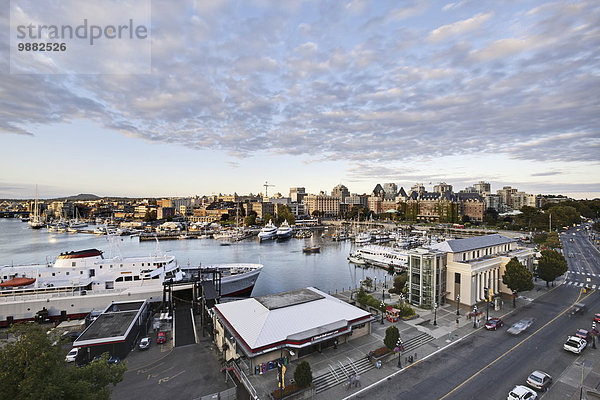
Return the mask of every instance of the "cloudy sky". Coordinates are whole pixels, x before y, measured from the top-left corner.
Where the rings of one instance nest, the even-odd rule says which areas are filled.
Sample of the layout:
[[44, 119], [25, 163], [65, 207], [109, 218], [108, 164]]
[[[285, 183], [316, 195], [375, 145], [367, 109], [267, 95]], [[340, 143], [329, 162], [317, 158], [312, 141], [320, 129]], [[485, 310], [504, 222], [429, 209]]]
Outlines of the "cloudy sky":
[[[376, 183], [393, 182], [406, 187], [416, 182], [448, 182], [457, 190], [486, 179], [494, 191], [507, 184], [532, 193], [563, 193], [579, 198], [600, 196], [600, 3], [596, 1], [409, 1], [181, 0], [151, 2], [151, 65], [142, 73], [123, 73], [111, 57], [102, 57], [99, 65], [112, 74], [74, 73], [68, 69], [50, 74], [11, 73], [9, 55], [14, 51], [4, 39], [0, 46], [0, 198], [31, 198], [38, 183], [41, 197], [87, 193], [102, 195], [153, 196], [261, 192], [265, 181], [276, 185], [268, 190], [287, 194], [291, 186], [305, 186], [308, 192], [328, 191], [341, 182], [353, 192], [370, 192]], [[0, 7], [2, 30], [10, 33], [10, 7], [5, 1]]]

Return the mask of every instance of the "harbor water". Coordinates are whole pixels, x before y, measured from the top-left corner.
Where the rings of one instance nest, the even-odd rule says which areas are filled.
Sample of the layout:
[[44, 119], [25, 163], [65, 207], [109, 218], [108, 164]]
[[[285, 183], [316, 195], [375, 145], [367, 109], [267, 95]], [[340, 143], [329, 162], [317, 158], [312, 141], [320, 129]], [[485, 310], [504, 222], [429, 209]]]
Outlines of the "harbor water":
[[[219, 240], [209, 239], [191, 239], [162, 241], [158, 244], [161, 251], [174, 255], [180, 265], [204, 265], [227, 263], [259, 263], [265, 265], [252, 294], [258, 296], [276, 293], [312, 286], [326, 292], [333, 293], [358, 286], [361, 280], [369, 277], [379, 282], [392, 279], [384, 269], [359, 267], [347, 261], [347, 256], [356, 246], [349, 241], [339, 242], [332, 241], [328, 232], [324, 231], [325, 237], [321, 237], [322, 231], [317, 231], [312, 239], [298, 239], [292, 238], [284, 242], [270, 241], [259, 243], [256, 237], [237, 242], [227, 246], [221, 246]], [[17, 219], [8, 219], [0, 218], [0, 266], [52, 263], [61, 252], [96, 248], [104, 252], [105, 259], [116, 255], [129, 256], [151, 255], [157, 251], [157, 243], [153, 241], [139, 241], [138, 237], [122, 236], [114, 238], [115, 244], [111, 245], [107, 237], [83, 233], [65, 233], [49, 232], [45, 229], [33, 230], [26, 224]], [[320, 253], [305, 254], [302, 250], [307, 245], [320, 246]]]

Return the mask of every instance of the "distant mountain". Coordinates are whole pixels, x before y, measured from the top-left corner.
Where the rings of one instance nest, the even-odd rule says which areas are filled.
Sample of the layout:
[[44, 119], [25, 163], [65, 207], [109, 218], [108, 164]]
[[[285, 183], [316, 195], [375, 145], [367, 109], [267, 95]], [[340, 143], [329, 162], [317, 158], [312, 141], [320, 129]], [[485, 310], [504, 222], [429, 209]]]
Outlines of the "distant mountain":
[[94, 194], [79, 194], [77, 195], [61, 198], [60, 199], [76, 201], [95, 200], [101, 199], [102, 198]]

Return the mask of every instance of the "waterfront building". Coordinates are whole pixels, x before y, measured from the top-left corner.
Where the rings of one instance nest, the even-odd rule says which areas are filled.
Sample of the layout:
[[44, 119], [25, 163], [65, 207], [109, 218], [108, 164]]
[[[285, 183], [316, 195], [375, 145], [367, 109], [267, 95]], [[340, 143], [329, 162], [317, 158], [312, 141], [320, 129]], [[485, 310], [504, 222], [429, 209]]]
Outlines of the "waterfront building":
[[304, 200], [305, 204], [308, 209], [308, 214], [312, 216], [314, 211], [320, 211], [324, 217], [337, 217], [339, 213], [340, 198], [336, 196], [332, 196], [326, 195], [323, 191], [318, 195], [310, 194], [306, 196]]
[[159, 219], [159, 220], [171, 217], [171, 218], [175, 216], [175, 208], [173, 207], [158, 207], [157, 210], [157, 219]]
[[459, 203], [459, 211], [460, 215], [468, 217], [469, 221], [482, 222], [484, 218], [485, 212], [485, 203], [482, 197], [477, 193], [460, 193], [456, 195]]
[[499, 212], [502, 211], [501, 204], [501, 198], [499, 194], [486, 193], [484, 196], [485, 209], [491, 208]]
[[461, 304], [472, 306], [484, 300], [484, 289], [488, 288], [492, 297], [501, 293], [511, 294], [511, 290], [502, 283], [502, 276], [505, 271], [505, 267], [513, 256], [515, 257], [532, 272], [533, 270], [534, 249], [518, 247], [516, 239], [496, 234], [462, 239], [455, 239], [431, 245], [431, 249], [442, 251], [446, 253], [447, 290], [448, 300], [455, 301], [458, 294]]
[[364, 207], [368, 207], [368, 200], [369, 196], [364, 194], [363, 195], [359, 195], [355, 193], [354, 193], [345, 199], [345, 203], [350, 205], [350, 208], [355, 205], [363, 206]]
[[396, 184], [394, 183], [385, 183], [383, 186], [384, 196], [384, 200], [395, 200], [396, 197], [398, 192], [398, 188]]
[[383, 212], [382, 203], [382, 196], [376, 195], [374, 191], [373, 195], [369, 196], [368, 199], [368, 208], [376, 214], [379, 214]]
[[425, 248], [418, 248], [408, 251], [408, 263], [407, 294], [409, 303], [417, 306], [431, 308], [437, 303], [438, 306], [445, 304], [446, 300], [446, 253], [437, 249]]
[[214, 342], [226, 361], [241, 358], [245, 358], [252, 374], [276, 367], [276, 360], [283, 356], [287, 359], [297, 359], [317, 351], [345, 343], [371, 333], [370, 323], [374, 319], [370, 313], [311, 287], [287, 292], [218, 304], [213, 309]]
[[409, 192], [409, 197], [412, 192], [419, 194], [420, 194], [425, 192], [425, 188], [423, 184], [424, 183], [416, 183], [416, 184], [412, 186]]

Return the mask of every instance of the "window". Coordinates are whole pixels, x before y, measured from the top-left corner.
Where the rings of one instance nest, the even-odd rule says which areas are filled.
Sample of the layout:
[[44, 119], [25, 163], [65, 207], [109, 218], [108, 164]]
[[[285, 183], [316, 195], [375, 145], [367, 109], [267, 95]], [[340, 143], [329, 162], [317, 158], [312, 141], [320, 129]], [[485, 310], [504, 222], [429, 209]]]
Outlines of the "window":
[[118, 277], [116, 280], [116, 282], [123, 282], [123, 277]]
[[76, 266], [76, 262], [72, 262], [72, 267], [75, 267]]
[[83, 271], [80, 271], [81, 276], [83, 273]]
[[141, 280], [140, 279], [140, 276], [136, 275], [135, 277], [134, 275], [134, 280], [137, 281]]
[[55, 273], [53, 271], [52, 276], [55, 276]]
[[66, 275], [69, 275], [71, 273], [68, 271], [67, 270]]
[[126, 276], [125, 279], [126, 282], [129, 282], [133, 280], [133, 277], [131, 276]]

